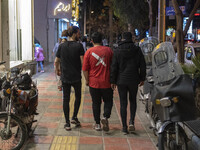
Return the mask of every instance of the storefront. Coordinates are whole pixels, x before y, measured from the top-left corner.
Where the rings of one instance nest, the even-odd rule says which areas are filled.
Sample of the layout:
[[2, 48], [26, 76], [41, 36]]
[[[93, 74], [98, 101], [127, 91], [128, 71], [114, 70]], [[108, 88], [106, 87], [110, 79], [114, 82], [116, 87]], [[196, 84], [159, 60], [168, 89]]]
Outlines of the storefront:
[[0, 46], [1, 44], [1, 61], [6, 61], [6, 67], [7, 69], [18, 66], [19, 65], [24, 64], [24, 62], [31, 62], [33, 59], [33, 0], [1, 0], [0, 4], [1, 10], [1, 18], [0, 16], [1, 22], [1, 31], [0, 35], [2, 40], [1, 41]]
[[55, 44], [61, 36], [62, 31], [68, 28], [71, 24], [73, 19], [75, 20], [75, 16], [77, 16], [79, 12], [74, 10], [78, 9], [79, 4], [79, 0], [34, 0], [34, 34], [37, 39], [40, 43], [44, 50], [45, 60], [45, 62], [53, 62], [52, 50], [53, 50]]

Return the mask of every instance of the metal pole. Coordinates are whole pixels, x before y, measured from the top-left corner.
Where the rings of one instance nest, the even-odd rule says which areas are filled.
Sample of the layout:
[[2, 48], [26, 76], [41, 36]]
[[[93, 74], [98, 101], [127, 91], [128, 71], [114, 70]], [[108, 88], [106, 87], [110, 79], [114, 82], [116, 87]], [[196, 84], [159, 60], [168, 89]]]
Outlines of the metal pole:
[[83, 6], [84, 4], [84, 37], [86, 34], [86, 2], [84, 2]]
[[89, 11], [89, 38], [91, 38], [91, 0], [90, 0]]
[[158, 13], [158, 36], [159, 42], [164, 42], [165, 40], [165, 9], [166, 5], [165, 0], [159, 0]]

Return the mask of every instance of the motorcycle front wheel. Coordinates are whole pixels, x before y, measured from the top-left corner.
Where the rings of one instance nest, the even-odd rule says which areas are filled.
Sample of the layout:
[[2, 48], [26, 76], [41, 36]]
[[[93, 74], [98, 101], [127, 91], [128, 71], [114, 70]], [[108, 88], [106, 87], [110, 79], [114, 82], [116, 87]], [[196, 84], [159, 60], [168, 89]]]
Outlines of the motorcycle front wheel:
[[158, 146], [159, 150], [188, 150], [187, 141], [187, 137], [183, 129], [179, 126], [179, 133], [178, 140], [179, 138], [178, 145], [176, 143], [176, 139], [175, 126], [176, 125], [172, 124], [168, 126], [167, 126], [163, 132], [161, 133], [159, 133], [158, 142]]
[[26, 125], [17, 117], [13, 115], [11, 115], [10, 127], [9, 132], [7, 132], [8, 118], [8, 117], [7, 113], [4, 113], [0, 114], [0, 150], [18, 150], [22, 147], [25, 142], [27, 136], [27, 132]]

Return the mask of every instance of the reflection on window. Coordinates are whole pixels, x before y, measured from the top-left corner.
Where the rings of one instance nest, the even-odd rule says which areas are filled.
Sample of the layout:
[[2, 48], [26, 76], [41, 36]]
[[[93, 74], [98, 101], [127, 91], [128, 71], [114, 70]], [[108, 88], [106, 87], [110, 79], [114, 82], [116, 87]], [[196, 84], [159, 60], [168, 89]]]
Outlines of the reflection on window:
[[166, 52], [162, 51], [160, 52], [159, 52], [154, 56], [155, 62], [157, 66], [161, 65], [167, 62], [168, 59], [167, 54]]
[[148, 44], [144, 44], [142, 47], [142, 50], [144, 55], [147, 53], [151, 53], [152, 52], [154, 47], [152, 43], [146, 43]]
[[142, 49], [144, 56], [147, 67], [148, 66], [152, 64], [152, 52], [154, 47], [152, 43], [146, 43], [148, 44], [144, 44], [142, 47]]

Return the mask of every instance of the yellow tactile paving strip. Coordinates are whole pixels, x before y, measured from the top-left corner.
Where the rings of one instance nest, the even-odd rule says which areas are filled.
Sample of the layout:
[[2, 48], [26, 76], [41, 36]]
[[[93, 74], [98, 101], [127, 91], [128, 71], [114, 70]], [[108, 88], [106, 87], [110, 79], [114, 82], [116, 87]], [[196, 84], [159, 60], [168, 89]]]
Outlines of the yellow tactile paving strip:
[[76, 136], [55, 136], [52, 144], [50, 150], [77, 150], [78, 148], [78, 137]]

